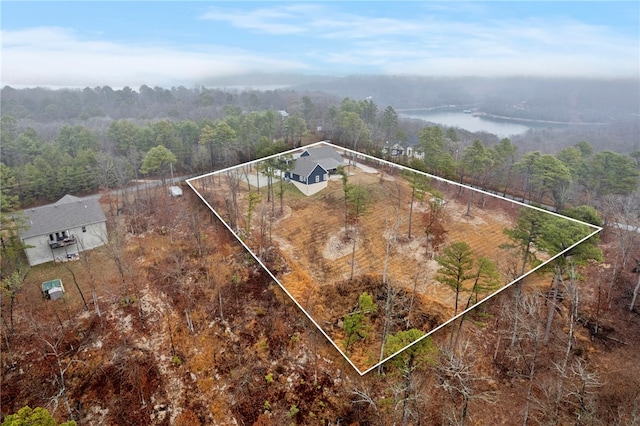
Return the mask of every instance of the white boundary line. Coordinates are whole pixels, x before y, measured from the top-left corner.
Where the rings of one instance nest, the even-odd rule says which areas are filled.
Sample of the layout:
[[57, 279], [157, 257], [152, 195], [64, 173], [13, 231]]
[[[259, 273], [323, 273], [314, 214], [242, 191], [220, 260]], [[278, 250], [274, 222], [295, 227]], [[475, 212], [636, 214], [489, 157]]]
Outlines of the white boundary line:
[[[328, 340], [332, 345], [355, 370], [362, 376], [375, 369], [397, 355], [471, 311], [511, 286], [554, 260], [578, 245], [600, 232], [603, 228], [547, 210], [466, 185], [424, 172], [416, 170], [385, 160], [332, 144], [324, 141], [315, 143], [251, 161], [185, 180], [186, 182], [196, 194], [269, 275], [280, 287], [294, 303]], [[357, 157], [363, 157], [393, 167], [421, 174], [427, 177], [475, 191], [502, 200], [578, 223], [594, 229], [590, 234], [531, 270], [487, 296], [481, 300], [430, 331], [406, 346], [367, 369], [362, 371], [356, 366], [324, 330], [280, 282], [275, 276], [264, 264], [253, 251], [236, 233], [198, 191], [191, 182], [210, 176], [278, 157], [314, 147], [320, 145], [330, 146], [336, 149], [345, 151]]]

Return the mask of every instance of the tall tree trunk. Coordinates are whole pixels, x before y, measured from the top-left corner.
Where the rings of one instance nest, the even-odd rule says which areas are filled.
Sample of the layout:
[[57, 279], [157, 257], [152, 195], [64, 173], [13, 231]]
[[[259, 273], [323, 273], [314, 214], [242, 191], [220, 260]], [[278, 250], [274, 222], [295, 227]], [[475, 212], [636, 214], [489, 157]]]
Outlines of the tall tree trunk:
[[415, 273], [417, 274], [414, 277], [414, 282], [413, 289], [409, 306], [406, 317], [406, 328], [409, 328], [410, 324], [410, 318], [412, 310], [414, 303], [417, 287], [417, 283], [419, 275], [419, 273]]
[[[453, 325], [452, 334], [453, 337], [454, 331], [456, 335], [455, 340], [451, 349], [455, 353], [458, 343], [461, 332], [462, 326], [468, 312], [465, 312], [458, 321], [457, 331], [455, 331], [455, 325]], [[469, 297], [465, 306], [464, 311], [468, 309], [471, 304], [471, 301], [474, 293], [478, 294], [477, 293], [477, 286], [479, 281], [480, 275], [480, 269], [477, 275]], [[477, 301], [477, 295], [476, 297], [476, 303]]]
[[65, 264], [66, 269], [71, 273], [74, 283], [80, 295], [83, 302], [84, 306], [88, 312], [89, 308], [86, 301], [82, 291], [77, 281], [76, 276], [72, 269], [70, 268], [68, 264]]
[[[503, 197], [506, 197], [506, 192], [509, 186], [509, 183], [511, 178], [511, 174], [513, 166], [510, 166], [508, 170], [506, 180], [505, 178], [505, 183], [502, 193], [503, 191]], [[515, 197], [514, 198], [515, 200]]]
[[[391, 242], [391, 237], [387, 235], [387, 240], [385, 253], [385, 257], [383, 267], [382, 281], [384, 285], [385, 284], [387, 283], [387, 277], [388, 265], [390, 256]], [[389, 231], [388, 230], [387, 223], [387, 219], [385, 219], [385, 230]]]
[[544, 337], [543, 338], [543, 345], [547, 346], [550, 335], [550, 333], [556, 306], [559, 287], [560, 281], [562, 281], [562, 273], [561, 268], [557, 267], [554, 273], [553, 282], [553, 287], [551, 291], [553, 292], [551, 303], [548, 313], [547, 320]]
[[410, 207], [409, 217], [408, 228], [408, 239], [411, 240], [412, 222], [413, 203], [414, 203], [415, 194], [416, 188], [415, 190], [415, 186], [412, 190], [411, 196]]
[[569, 325], [569, 333], [567, 341], [567, 344], [563, 360], [557, 367], [559, 371], [558, 378], [556, 398], [554, 411], [556, 422], [558, 418], [560, 406], [563, 399], [564, 378], [567, 376], [567, 365], [573, 349], [574, 323], [577, 315], [578, 303], [578, 290], [575, 284], [574, 278], [575, 276], [575, 271], [571, 270], [571, 279], [569, 292], [571, 297], [570, 308], [570, 314], [568, 319]]
[[[386, 287], [385, 312], [383, 322], [381, 344], [379, 355], [379, 361], [381, 364], [384, 357], [384, 347], [391, 323], [391, 306], [394, 298], [393, 289], [388, 284]], [[378, 368], [378, 375], [382, 374], [383, 365], [380, 364]]]
[[[519, 313], [521, 301], [522, 291], [522, 281], [519, 279], [515, 284], [516, 288], [515, 293], [515, 307], [514, 317], [513, 332], [511, 341], [510, 345], [512, 348], [517, 339], [519, 323]], [[524, 275], [526, 268], [526, 264], [530, 253], [532, 241], [531, 240], [531, 236], [529, 236], [524, 252], [522, 260], [522, 264], [520, 274], [520, 278]]]
[[[460, 291], [461, 285], [463, 284], [459, 283], [456, 287], [455, 302], [454, 313], [454, 317], [457, 315]], [[455, 332], [455, 323], [452, 323], [452, 327], [449, 344], [449, 347], [452, 348], [453, 344], [453, 339]]]
[[634, 289], [632, 299], [630, 306], [630, 311], [634, 311], [635, 304], [638, 294], [640, 291], [640, 264], [639, 262], [638, 271], [639, 275], [638, 277], [638, 281]]
[[536, 325], [534, 340], [534, 345], [531, 363], [530, 366], [529, 371], [527, 395], [525, 402], [524, 416], [523, 421], [523, 426], [527, 426], [528, 419], [529, 415], [529, 402], [531, 397], [533, 385], [533, 381], [535, 372], [535, 367], [538, 353], [539, 343], [539, 324]]
[[522, 283], [520, 280], [515, 283], [515, 297], [514, 316], [513, 331], [510, 346], [513, 347], [517, 339], [518, 334], [519, 322], [519, 313], [521, 301], [522, 291]]
[[283, 212], [283, 202], [284, 192], [284, 188], [283, 184], [284, 176], [285, 175], [281, 174], [280, 179], [280, 191], [279, 195], [280, 201], [280, 213], [282, 216]]
[[353, 240], [352, 253], [351, 266], [350, 281], [353, 280], [355, 263], [355, 255], [357, 240], [358, 227], [357, 220], [354, 225], [353, 232]]
[[405, 376], [405, 390], [403, 403], [402, 418], [401, 425], [404, 426], [407, 424], [407, 418], [408, 410], [407, 401], [409, 400], [411, 387], [411, 375], [413, 368], [414, 357], [415, 356], [411, 355], [407, 364], [407, 370]]

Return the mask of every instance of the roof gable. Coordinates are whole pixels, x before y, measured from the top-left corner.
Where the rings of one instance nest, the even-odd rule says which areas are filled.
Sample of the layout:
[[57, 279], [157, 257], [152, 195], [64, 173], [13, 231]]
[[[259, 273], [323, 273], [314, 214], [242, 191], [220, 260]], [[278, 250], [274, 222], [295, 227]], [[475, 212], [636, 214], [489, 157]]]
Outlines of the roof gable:
[[58, 205], [67, 204], [75, 202], [81, 201], [81, 199], [77, 197], [76, 197], [69, 194], [66, 195], [55, 203], [53, 204]]
[[[309, 148], [304, 151], [300, 156], [322, 163], [326, 160], [333, 160], [326, 163], [328, 164], [336, 164], [340, 165], [344, 163], [344, 159], [333, 147], [327, 146], [316, 146], [318, 147]], [[328, 167], [330, 168], [336, 168], [335, 167]]]
[[319, 166], [326, 174], [327, 170], [319, 162], [313, 161], [306, 159], [309, 157], [301, 157], [296, 160], [295, 167], [292, 173], [306, 178]]
[[53, 233], [73, 228], [107, 221], [104, 213], [97, 199], [93, 198], [82, 199], [70, 195], [66, 195], [56, 203], [26, 210], [23, 213], [26, 219], [25, 223], [29, 228], [20, 234], [21, 238], [26, 238]]

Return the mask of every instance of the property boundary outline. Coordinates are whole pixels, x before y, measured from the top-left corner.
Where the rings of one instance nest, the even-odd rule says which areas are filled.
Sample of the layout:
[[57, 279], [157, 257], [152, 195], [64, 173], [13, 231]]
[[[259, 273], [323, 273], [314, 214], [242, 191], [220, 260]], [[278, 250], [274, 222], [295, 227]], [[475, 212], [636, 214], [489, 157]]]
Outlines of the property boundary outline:
[[[321, 141], [308, 145], [222, 169], [187, 179], [186, 182], [194, 192], [268, 274], [294, 303], [353, 368], [362, 376], [377, 368], [394, 357], [466, 314], [554, 260], [583, 242], [602, 231], [602, 227], [572, 218], [535, 206], [531, 205], [477, 188], [414, 169], [366, 154], [335, 145], [327, 141]], [[519, 277], [505, 285], [431, 330], [419, 338], [365, 370], [361, 371], [340, 348], [337, 344], [291, 294], [254, 252], [237, 234], [194, 186], [193, 181], [232, 170], [286, 155], [292, 154], [301, 150], [315, 147], [316, 146], [329, 146], [341, 151], [348, 152], [356, 162], [358, 157], [381, 163], [399, 169], [421, 174], [429, 178], [471, 190], [525, 207], [581, 224], [593, 229], [594, 231], [562, 251], [556, 254]]]

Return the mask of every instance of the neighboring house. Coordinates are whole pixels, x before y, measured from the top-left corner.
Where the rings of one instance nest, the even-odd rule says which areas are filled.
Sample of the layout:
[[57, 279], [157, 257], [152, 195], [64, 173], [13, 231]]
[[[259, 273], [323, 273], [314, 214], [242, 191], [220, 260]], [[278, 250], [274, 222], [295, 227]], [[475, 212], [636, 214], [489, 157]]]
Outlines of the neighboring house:
[[97, 199], [82, 199], [70, 195], [66, 195], [56, 203], [26, 210], [23, 212], [27, 229], [20, 234], [21, 239], [27, 247], [25, 253], [31, 266], [56, 260], [64, 260], [72, 258], [80, 252], [104, 245], [107, 241], [106, 218]]
[[391, 157], [392, 158], [396, 158], [405, 155], [405, 147], [402, 145], [398, 143], [393, 143], [386, 141], [382, 149], [382, 153]]
[[335, 151], [332, 147], [326, 146], [319, 146], [304, 150], [296, 160], [293, 170], [285, 172], [285, 178], [289, 179], [298, 189], [306, 195], [312, 195], [327, 187], [328, 183], [329, 175], [337, 172], [337, 168], [345, 163], [342, 156]]
[[424, 159], [424, 153], [419, 143], [407, 143], [403, 144], [397, 143], [386, 142], [382, 149], [382, 154], [387, 155], [391, 158], [392, 161], [396, 161], [399, 159], [411, 158]]
[[415, 145], [411, 145], [406, 148], [406, 154], [408, 158], [414, 158], [422, 160], [424, 160], [425, 156], [421, 146], [420, 147], [420, 143]]

